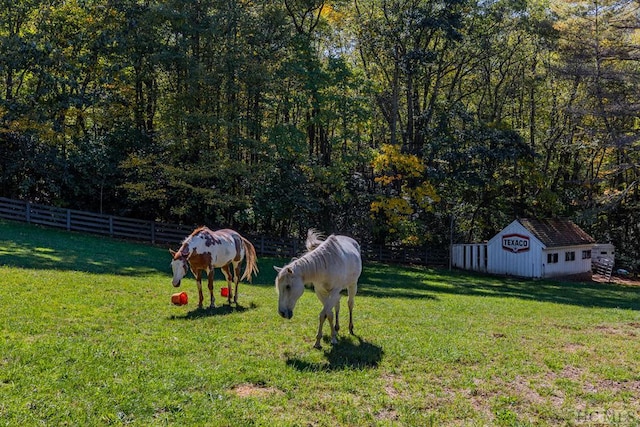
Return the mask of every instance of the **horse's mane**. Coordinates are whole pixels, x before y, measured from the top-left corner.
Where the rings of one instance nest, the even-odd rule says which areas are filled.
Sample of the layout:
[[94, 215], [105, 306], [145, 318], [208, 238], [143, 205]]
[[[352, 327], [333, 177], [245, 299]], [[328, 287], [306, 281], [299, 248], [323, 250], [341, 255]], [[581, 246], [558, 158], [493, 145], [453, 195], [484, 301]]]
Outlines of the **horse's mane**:
[[187, 240], [201, 232], [205, 230], [209, 230], [207, 226], [201, 226], [197, 228], [184, 240]]
[[190, 242], [193, 238], [195, 236], [201, 232], [204, 231], [210, 231], [208, 227], [206, 226], [201, 226], [197, 228], [189, 235], [182, 241], [183, 246], [186, 243]]
[[194, 231], [182, 241], [180, 249], [177, 252], [183, 256], [188, 256], [188, 249], [187, 245], [193, 238], [195, 236], [201, 232], [206, 230], [209, 231], [208, 227], [206, 226], [201, 226], [197, 228]]
[[293, 260], [290, 264], [291, 267], [299, 268], [305, 272], [314, 272], [326, 269], [335, 264], [337, 258], [342, 249], [339, 245], [335, 235], [331, 235], [324, 240], [319, 240], [320, 233], [313, 231], [314, 239], [311, 246], [309, 244], [309, 236], [312, 234], [310, 229], [306, 245], [308, 250], [305, 254], [298, 258]]

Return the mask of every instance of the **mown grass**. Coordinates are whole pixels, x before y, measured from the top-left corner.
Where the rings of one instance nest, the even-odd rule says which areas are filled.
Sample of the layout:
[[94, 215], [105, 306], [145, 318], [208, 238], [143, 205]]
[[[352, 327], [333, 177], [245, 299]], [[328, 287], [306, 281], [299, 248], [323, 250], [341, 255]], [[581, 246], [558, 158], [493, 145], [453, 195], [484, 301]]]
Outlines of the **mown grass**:
[[[320, 304], [310, 290], [302, 297], [291, 322], [278, 317], [272, 265], [282, 265], [284, 260], [260, 259], [260, 274], [253, 284], [240, 284], [239, 307], [219, 306], [212, 310], [196, 310], [196, 288], [192, 277], [181, 286], [192, 298], [188, 306], [172, 307], [168, 248], [160, 248], [0, 221], [0, 425], [324, 425], [581, 425], [601, 422], [620, 425], [640, 424], [640, 288], [590, 283], [521, 280], [472, 275], [463, 272], [366, 264], [354, 312], [355, 337], [341, 331], [339, 345], [330, 346], [326, 329], [323, 351], [312, 349]], [[222, 282], [218, 271], [216, 291]]]

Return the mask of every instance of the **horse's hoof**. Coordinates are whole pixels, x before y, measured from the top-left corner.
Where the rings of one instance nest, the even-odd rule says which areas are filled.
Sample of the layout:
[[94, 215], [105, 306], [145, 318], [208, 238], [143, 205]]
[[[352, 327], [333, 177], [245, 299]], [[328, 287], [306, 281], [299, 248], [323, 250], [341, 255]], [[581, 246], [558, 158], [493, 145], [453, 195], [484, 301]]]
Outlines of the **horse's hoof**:
[[318, 349], [322, 349], [322, 346], [318, 343], [316, 343], [313, 347], [313, 348]]

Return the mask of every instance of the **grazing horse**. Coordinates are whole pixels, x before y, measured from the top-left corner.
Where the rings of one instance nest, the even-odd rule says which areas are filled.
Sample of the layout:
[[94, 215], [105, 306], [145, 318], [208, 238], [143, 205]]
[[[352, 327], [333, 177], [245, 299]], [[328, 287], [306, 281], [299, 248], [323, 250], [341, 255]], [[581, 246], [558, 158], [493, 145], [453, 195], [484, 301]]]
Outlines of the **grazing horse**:
[[[169, 250], [173, 257], [171, 264], [173, 275], [173, 287], [179, 287], [182, 279], [187, 273], [189, 267], [196, 278], [199, 294], [199, 308], [203, 307], [202, 277], [203, 271], [208, 277], [208, 287], [211, 299], [210, 306], [214, 307], [213, 283], [214, 269], [220, 267], [227, 281], [229, 305], [232, 297], [231, 283], [232, 277], [235, 284], [234, 303], [237, 303], [239, 280], [250, 279], [258, 272], [256, 251], [252, 243], [237, 232], [229, 229], [213, 231], [206, 227], [202, 227], [193, 231], [191, 235], [186, 238], [178, 251]], [[240, 271], [239, 264], [246, 258], [244, 274], [240, 278]], [[229, 267], [233, 266], [233, 277]]]
[[[309, 230], [306, 242], [308, 252], [281, 268], [274, 267], [278, 273], [275, 282], [276, 289], [279, 295], [278, 309], [281, 316], [288, 319], [293, 318], [293, 310], [297, 301], [304, 292], [304, 284], [313, 284], [315, 293], [324, 306], [319, 315], [319, 325], [314, 348], [321, 348], [322, 329], [324, 322], [328, 320], [331, 330], [331, 344], [337, 344], [337, 332], [339, 328], [340, 292], [347, 288], [348, 296], [349, 318], [349, 331], [353, 335], [353, 321], [352, 314], [357, 287], [357, 282], [361, 273], [362, 267], [359, 244], [352, 238], [340, 235], [331, 235], [323, 241], [315, 231]], [[335, 310], [335, 325], [333, 318]]]

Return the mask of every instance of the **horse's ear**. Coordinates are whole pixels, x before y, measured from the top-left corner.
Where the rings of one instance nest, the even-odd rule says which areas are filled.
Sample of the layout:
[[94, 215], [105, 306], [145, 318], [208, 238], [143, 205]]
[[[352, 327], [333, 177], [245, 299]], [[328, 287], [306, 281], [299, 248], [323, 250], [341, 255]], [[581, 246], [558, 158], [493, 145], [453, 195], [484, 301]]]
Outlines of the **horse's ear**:
[[273, 266], [274, 270], [279, 273], [282, 269], [281, 267]]
[[173, 256], [175, 256], [176, 253], [177, 252], [171, 249], [169, 249], [170, 254]]

